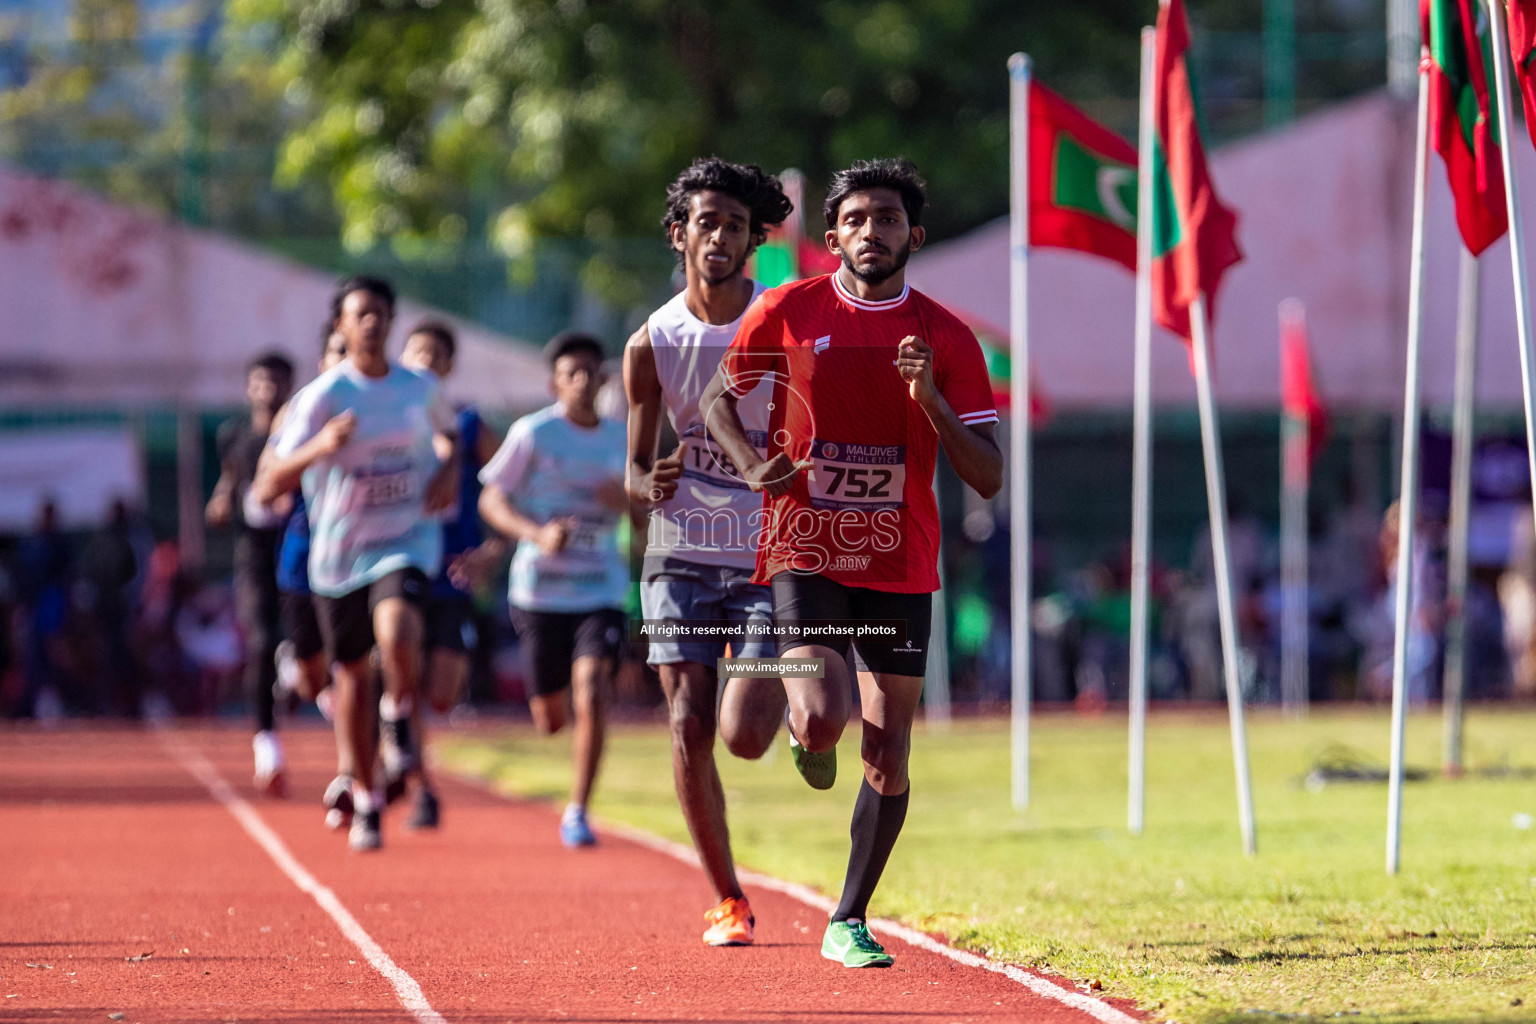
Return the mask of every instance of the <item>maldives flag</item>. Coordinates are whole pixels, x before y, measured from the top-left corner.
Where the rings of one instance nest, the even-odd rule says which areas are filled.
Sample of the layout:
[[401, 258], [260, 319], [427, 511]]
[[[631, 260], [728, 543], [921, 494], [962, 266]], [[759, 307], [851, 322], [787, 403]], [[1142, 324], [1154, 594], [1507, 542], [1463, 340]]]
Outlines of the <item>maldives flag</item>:
[[1536, 144], [1536, 82], [1533, 78], [1532, 66], [1536, 56], [1536, 0], [1508, 0], [1508, 27], [1510, 48], [1523, 98], [1526, 123], [1532, 139]]
[[1280, 306], [1280, 369], [1282, 409], [1287, 417], [1306, 424], [1308, 432], [1307, 438], [1306, 467], [1310, 467], [1326, 442], [1329, 429], [1329, 417], [1312, 376], [1304, 307], [1297, 300], [1288, 300]]
[[1488, 69], [1492, 57], [1488, 22], [1472, 0], [1421, 0], [1421, 19], [1424, 42], [1429, 51], [1430, 135], [1435, 149], [1443, 158], [1454, 197], [1457, 223], [1468, 251], [1477, 256], [1507, 231], [1507, 221], [1497, 127], [1492, 116]]
[[1134, 147], [1044, 86], [1032, 82], [1029, 91], [1029, 224], [1031, 245], [1075, 249], [1117, 261], [1134, 273], [1136, 262], [1137, 155]]
[[1190, 340], [1189, 306], [1203, 293], [1208, 317], [1214, 315], [1215, 296], [1224, 272], [1243, 258], [1235, 239], [1236, 217], [1218, 200], [1211, 180], [1198, 127], [1195, 97], [1185, 56], [1191, 42], [1182, 0], [1162, 0], [1156, 30], [1155, 83], [1155, 137], [1152, 288], [1154, 316], [1158, 323]]
[[[1011, 347], [1005, 332], [981, 320], [962, 313], [957, 313], [977, 337], [982, 350], [990, 381], [995, 405], [999, 412], [1006, 415], [1011, 411], [1012, 394], [1011, 383]], [[1032, 374], [1029, 392], [1029, 417], [1032, 424], [1041, 425], [1049, 421], [1052, 414], [1051, 404], [1038, 385], [1038, 377]]]

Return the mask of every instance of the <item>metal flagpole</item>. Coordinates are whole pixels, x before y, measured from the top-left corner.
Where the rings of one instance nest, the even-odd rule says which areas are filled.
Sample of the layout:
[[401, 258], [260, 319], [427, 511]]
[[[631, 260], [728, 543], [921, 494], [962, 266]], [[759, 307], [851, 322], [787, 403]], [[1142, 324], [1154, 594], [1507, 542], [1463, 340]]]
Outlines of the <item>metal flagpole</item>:
[[[1308, 513], [1310, 425], [1306, 416], [1296, 417], [1282, 410], [1281, 551], [1282, 579], [1281, 664], [1281, 704], [1286, 715], [1297, 717], [1306, 714], [1309, 688], [1309, 620]], [[1282, 344], [1288, 330], [1304, 330], [1305, 309], [1298, 299], [1282, 301], [1279, 308]]]
[[1012, 597], [1012, 687], [1011, 691], [1012, 801], [1015, 809], [1024, 810], [1029, 804], [1030, 624], [1031, 515], [1030, 504], [1030, 423], [1027, 280], [1029, 246], [1028, 109], [1032, 61], [1022, 53], [1009, 57], [1011, 150], [1010, 284], [1011, 377], [1010, 446], [1012, 461], [1010, 480]]
[[1479, 289], [1479, 259], [1462, 246], [1460, 256], [1453, 418], [1453, 442], [1447, 578], [1447, 602], [1449, 614], [1445, 629], [1442, 767], [1446, 775], [1460, 775], [1462, 764], [1463, 702], [1465, 671], [1465, 604], [1468, 581], [1471, 472], [1474, 438], [1475, 375], [1478, 343]]
[[1411, 607], [1413, 541], [1418, 508], [1419, 416], [1419, 354], [1422, 331], [1425, 198], [1427, 181], [1428, 74], [1421, 65], [1419, 84], [1414, 181], [1414, 219], [1412, 233], [1403, 429], [1403, 450], [1400, 483], [1398, 549], [1396, 567], [1396, 592], [1391, 741], [1386, 869], [1389, 874], [1397, 874], [1400, 862], [1403, 750], [1406, 716], [1406, 675], [1408, 620]]
[[1149, 604], [1151, 452], [1151, 377], [1152, 295], [1150, 278], [1153, 238], [1155, 28], [1143, 27], [1141, 38], [1141, 91], [1138, 142], [1137, 259], [1134, 340], [1133, 489], [1131, 564], [1131, 609], [1127, 828], [1134, 836], [1143, 832], [1145, 799], [1145, 723], [1146, 719]]
[[[949, 584], [943, 556], [941, 531], [941, 547], [938, 568], [941, 588], [934, 594], [928, 657], [924, 688], [924, 720], [930, 731], [948, 731], [951, 725], [952, 714], [949, 645], [949, 616], [945, 594]], [[936, 464], [933, 487], [942, 523], [944, 512], [939, 470]]]
[[1242, 695], [1239, 677], [1237, 630], [1228, 543], [1224, 475], [1217, 418], [1212, 389], [1205, 296], [1201, 293], [1189, 307], [1194, 365], [1204, 456], [1225, 679], [1243, 846], [1246, 854], [1252, 856], [1257, 852]]

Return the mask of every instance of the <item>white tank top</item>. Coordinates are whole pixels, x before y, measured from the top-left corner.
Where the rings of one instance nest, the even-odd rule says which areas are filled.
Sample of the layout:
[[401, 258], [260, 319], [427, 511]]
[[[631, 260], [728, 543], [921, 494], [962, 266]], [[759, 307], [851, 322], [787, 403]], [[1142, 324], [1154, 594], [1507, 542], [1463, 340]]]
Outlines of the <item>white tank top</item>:
[[[723, 355], [735, 337], [741, 318], [724, 325], [712, 325], [699, 320], [686, 306], [686, 292], [681, 292], [650, 316], [648, 326], [656, 368], [670, 422], [679, 437], [684, 464], [683, 474], [673, 498], [650, 510], [647, 553], [696, 563], [750, 569], [755, 566], [758, 535], [763, 526], [763, 494], [751, 492], [722, 448], [707, 434], [698, 400], [718, 371]], [[769, 400], [772, 388], [760, 387], [738, 402], [738, 412], [753, 445], [766, 457]], [[766, 289], [753, 281], [752, 302]]]

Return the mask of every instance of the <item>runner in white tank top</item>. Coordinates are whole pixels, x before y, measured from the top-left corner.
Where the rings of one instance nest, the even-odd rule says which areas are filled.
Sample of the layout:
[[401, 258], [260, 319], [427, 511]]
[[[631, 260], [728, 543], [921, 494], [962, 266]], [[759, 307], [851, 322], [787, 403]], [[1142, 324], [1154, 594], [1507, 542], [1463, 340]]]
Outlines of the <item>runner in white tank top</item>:
[[[793, 208], [776, 179], [758, 169], [712, 158], [694, 162], [669, 187], [663, 228], [686, 276], [687, 289], [658, 310], [627, 342], [624, 370], [629, 407], [626, 485], [633, 500], [648, 510], [650, 524], [641, 588], [644, 627], [717, 624], [735, 629], [730, 652], [739, 657], [769, 657], [776, 650], [765, 630], [771, 626], [771, 593], [751, 581], [763, 505], [704, 431], [699, 396], [712, 379], [745, 311], [763, 289], [744, 275], [745, 263], [770, 226], [781, 224]], [[675, 787], [702, 865], [721, 902], [706, 915], [705, 943], [712, 945], [747, 945], [753, 941], [754, 919], [735, 874], [727, 831], [723, 793], [713, 757], [717, 715], [717, 659], [725, 655], [727, 635], [708, 638], [651, 637], [648, 661], [657, 667], [669, 702]], [[718, 731], [736, 756], [759, 758], [772, 742], [786, 705], [782, 683], [776, 678], [727, 679], [718, 714]], [[663, 409], [679, 438], [679, 448], [660, 458], [657, 450]], [[766, 449], [767, 404], [741, 414]]]
[[[676, 455], [681, 459], [681, 476], [671, 498], [649, 504], [645, 577], [661, 574], [666, 560], [753, 570], [763, 511], [762, 496], [750, 490], [722, 450], [708, 438], [698, 403], [701, 393], [719, 367], [722, 356], [734, 337], [742, 316], [720, 325], [701, 320], [689, 307], [690, 292], [685, 289], [647, 318], [651, 353], [667, 416], [680, 443]], [[741, 413], [750, 437], [766, 453], [769, 389], [760, 389], [749, 396], [757, 401]], [[766, 289], [759, 283], [748, 280], [751, 303]]]

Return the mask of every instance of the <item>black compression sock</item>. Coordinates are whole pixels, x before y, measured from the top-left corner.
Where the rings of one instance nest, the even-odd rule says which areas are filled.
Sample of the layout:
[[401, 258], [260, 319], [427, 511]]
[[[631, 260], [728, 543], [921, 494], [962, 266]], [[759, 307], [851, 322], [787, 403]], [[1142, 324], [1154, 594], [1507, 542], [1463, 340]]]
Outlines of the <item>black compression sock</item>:
[[865, 779], [862, 783], [856, 802], [850, 826], [852, 843], [843, 893], [832, 920], [865, 919], [869, 902], [903, 826], [907, 811], [910, 788], [896, 796], [881, 796]]

